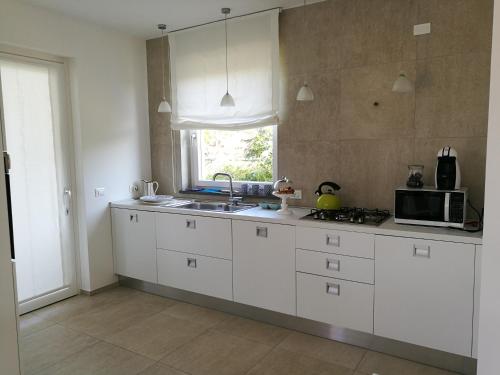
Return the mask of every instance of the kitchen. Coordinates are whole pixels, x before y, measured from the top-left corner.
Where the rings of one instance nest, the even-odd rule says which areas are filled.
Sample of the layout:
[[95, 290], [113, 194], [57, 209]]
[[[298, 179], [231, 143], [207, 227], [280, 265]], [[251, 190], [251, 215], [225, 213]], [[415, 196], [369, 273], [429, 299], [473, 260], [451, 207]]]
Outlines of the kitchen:
[[[213, 373], [225, 367], [228, 373], [290, 373], [292, 368], [302, 373], [474, 373], [493, 374], [496, 326], [494, 322], [495, 208], [495, 144], [491, 144], [498, 120], [494, 103], [498, 87], [494, 47], [497, 25], [492, 1], [328, 1], [313, 2], [291, 1], [241, 2], [197, 2], [198, 12], [181, 2], [166, 2], [163, 8], [127, 4], [118, 16], [112, 2], [101, 8], [74, 2], [1, 0], [0, 39], [3, 54], [67, 62], [74, 164], [72, 189], [65, 189], [63, 202], [74, 222], [75, 275], [67, 292], [82, 295], [42, 308], [21, 304], [21, 361], [26, 373], [112, 373]], [[328, 205], [372, 209], [393, 215], [377, 225], [368, 224], [374, 212], [333, 212]], [[426, 188], [397, 190], [409, 180], [409, 166], [423, 166], [410, 179], [422, 177]], [[429, 218], [410, 210], [413, 203], [444, 211]], [[441, 166], [456, 170], [442, 182], [435, 178], [439, 152]], [[116, 361], [110, 365], [101, 351], [128, 361], [127, 372]], [[435, 227], [436, 223], [461, 226], [467, 221], [467, 231]], [[453, 185], [440, 192], [425, 192], [442, 183]], [[49, 351], [50, 342], [59, 342], [60, 356]], [[304, 220], [314, 207], [329, 209]], [[324, 220], [331, 214], [349, 223], [335, 223]], [[395, 223], [409, 218], [427, 226]], [[250, 66], [256, 72], [253, 81], [244, 78]], [[232, 346], [249, 354], [244, 358], [231, 351]], [[484, 233], [475, 231], [482, 220], [484, 207]], [[153, 203], [132, 199], [152, 195]], [[132, 17], [140, 11], [149, 22]], [[201, 80], [207, 84], [189, 85], [190, 80]], [[23, 335], [23, 324], [33, 330]], [[186, 330], [176, 330], [185, 321]]]

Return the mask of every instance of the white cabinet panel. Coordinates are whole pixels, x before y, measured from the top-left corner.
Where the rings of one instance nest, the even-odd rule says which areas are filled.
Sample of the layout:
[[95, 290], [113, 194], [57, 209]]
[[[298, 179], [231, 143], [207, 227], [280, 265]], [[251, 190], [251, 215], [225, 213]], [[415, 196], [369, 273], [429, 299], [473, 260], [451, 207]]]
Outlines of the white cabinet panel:
[[296, 229], [296, 247], [302, 249], [314, 250], [319, 251], [366, 258], [374, 258], [374, 235], [362, 233], [315, 228], [303, 227], [298, 226]]
[[478, 342], [479, 320], [480, 297], [481, 277], [481, 264], [482, 246], [476, 245], [475, 270], [474, 296], [474, 307], [473, 330], [473, 336], [472, 357], [477, 359], [478, 355]]
[[233, 264], [234, 298], [236, 302], [242, 303], [292, 315], [296, 315], [295, 266], [295, 252], [294, 227], [291, 226], [233, 220]]
[[158, 282], [160, 284], [215, 297], [232, 300], [232, 262], [228, 260], [212, 258], [193, 254], [162, 250], [159, 249], [157, 253], [158, 265]]
[[114, 253], [114, 270], [116, 274], [154, 283], [157, 283], [156, 254], [155, 221], [154, 217], [155, 213], [150, 212], [113, 208], [111, 209], [112, 217], [113, 251]]
[[343, 327], [365, 332], [373, 333], [373, 297], [374, 289], [373, 285], [366, 284], [318, 276], [297, 272], [297, 315], [301, 317], [334, 325], [339, 327]]
[[335, 254], [296, 249], [296, 255], [297, 271], [330, 277], [372, 284], [374, 283], [374, 260], [362, 258], [352, 257]]
[[231, 219], [224, 219], [207, 217], [164, 213], [156, 213], [157, 233], [157, 246], [162, 249], [185, 252], [226, 259], [232, 259], [231, 230]]
[[377, 236], [376, 240], [375, 281], [375, 334], [390, 338], [465, 356], [471, 356], [473, 311], [474, 257], [475, 250], [474, 245], [393, 237]]

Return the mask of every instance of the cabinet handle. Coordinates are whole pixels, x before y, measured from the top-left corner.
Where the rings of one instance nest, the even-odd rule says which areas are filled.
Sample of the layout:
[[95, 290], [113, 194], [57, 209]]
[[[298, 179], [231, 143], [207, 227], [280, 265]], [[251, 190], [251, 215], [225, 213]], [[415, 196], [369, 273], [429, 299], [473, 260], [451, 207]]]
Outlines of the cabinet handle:
[[196, 220], [191, 220], [187, 219], [186, 222], [186, 228], [191, 229], [196, 229]]
[[326, 269], [329, 270], [336, 271], [340, 271], [340, 260], [330, 259], [326, 259]]
[[132, 222], [135, 220], [136, 224], [138, 221], [138, 214], [131, 214], [129, 218], [131, 223]]
[[329, 246], [340, 247], [340, 236], [338, 235], [333, 235], [327, 234], [326, 237], [326, 245]]
[[256, 236], [259, 237], [267, 238], [268, 236], [268, 228], [266, 227], [256, 227]]
[[340, 285], [335, 283], [326, 283], [326, 293], [331, 295], [340, 296]]
[[429, 244], [426, 248], [420, 248], [416, 246], [418, 245], [413, 245], [413, 256], [416, 257], [430, 258], [431, 256], [431, 248]]
[[129, 218], [131, 223], [133, 220], [134, 222], [134, 216], [136, 215], [131, 214]]
[[187, 267], [193, 268], [197, 268], [197, 262], [196, 258], [187, 258]]

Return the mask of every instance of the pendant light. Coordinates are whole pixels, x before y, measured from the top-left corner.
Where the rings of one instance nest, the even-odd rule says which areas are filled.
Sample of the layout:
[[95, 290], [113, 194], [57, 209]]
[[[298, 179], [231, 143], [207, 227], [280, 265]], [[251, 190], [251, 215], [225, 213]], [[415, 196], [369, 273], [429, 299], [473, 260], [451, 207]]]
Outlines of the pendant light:
[[[314, 96], [313, 92], [309, 86], [308, 85], [307, 81], [304, 81], [303, 85], [298, 92], [296, 99], [298, 101], [312, 101], [314, 100]], [[306, 8], [305, 10], [306, 4], [306, 0], [304, 0], [303, 11], [303, 21], [304, 35], [305, 37], [306, 29], [306, 21], [305, 16]]]
[[161, 113], [170, 113], [171, 111], [171, 107], [167, 100], [166, 101], [165, 86], [165, 72], [164, 49], [164, 32], [166, 29], [166, 25], [164, 24], [158, 24], [157, 26], [160, 31], [161, 29], [161, 52], [162, 60], [161, 58], [162, 64], [162, 92], [163, 94], [162, 99], [158, 107], [158, 112]]
[[396, 80], [393, 85], [392, 91], [398, 93], [408, 93], [412, 92], [414, 88], [413, 84], [408, 77], [407, 77], [405, 72], [401, 72], [397, 79]]
[[227, 24], [227, 17], [229, 13], [230, 15], [230, 8], [223, 8], [221, 9], [222, 15], [223, 13], [225, 17], [224, 21], [225, 31], [225, 51], [226, 57], [225, 55], [226, 61], [226, 93], [222, 98], [220, 104], [220, 106], [225, 107], [234, 107], [235, 103], [233, 97], [229, 94], [228, 87], [228, 47]]

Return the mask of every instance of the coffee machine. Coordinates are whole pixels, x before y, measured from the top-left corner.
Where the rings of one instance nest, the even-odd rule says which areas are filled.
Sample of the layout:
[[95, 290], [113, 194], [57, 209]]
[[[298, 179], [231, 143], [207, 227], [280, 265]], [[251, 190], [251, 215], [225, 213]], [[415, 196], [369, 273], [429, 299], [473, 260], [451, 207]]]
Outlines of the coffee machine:
[[446, 146], [439, 150], [437, 157], [437, 163], [435, 173], [435, 181], [436, 189], [441, 190], [453, 190], [460, 189], [461, 185], [461, 176], [459, 163], [457, 159], [458, 155], [455, 149], [449, 146]]

